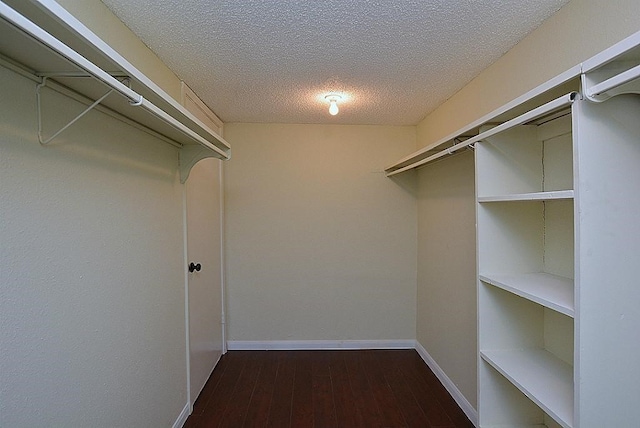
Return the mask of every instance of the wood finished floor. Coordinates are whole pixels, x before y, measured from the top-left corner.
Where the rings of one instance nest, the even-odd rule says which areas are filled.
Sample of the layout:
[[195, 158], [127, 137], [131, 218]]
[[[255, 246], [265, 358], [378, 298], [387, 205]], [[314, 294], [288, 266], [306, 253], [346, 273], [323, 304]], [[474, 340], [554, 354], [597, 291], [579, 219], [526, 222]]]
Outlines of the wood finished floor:
[[196, 402], [192, 413], [184, 426], [190, 428], [231, 427], [319, 428], [342, 427], [412, 427], [465, 428], [474, 427], [415, 350], [369, 350], [359, 351], [343, 350], [339, 351], [231, 351], [222, 357]]

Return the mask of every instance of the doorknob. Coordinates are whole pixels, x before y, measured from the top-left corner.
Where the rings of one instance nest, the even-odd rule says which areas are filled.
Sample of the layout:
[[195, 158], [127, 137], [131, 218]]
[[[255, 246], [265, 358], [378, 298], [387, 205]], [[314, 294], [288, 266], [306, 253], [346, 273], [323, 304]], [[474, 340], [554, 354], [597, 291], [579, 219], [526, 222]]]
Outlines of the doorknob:
[[190, 273], [194, 272], [194, 270], [199, 272], [201, 269], [201, 264], [199, 263], [195, 264], [192, 262], [191, 262], [188, 267]]

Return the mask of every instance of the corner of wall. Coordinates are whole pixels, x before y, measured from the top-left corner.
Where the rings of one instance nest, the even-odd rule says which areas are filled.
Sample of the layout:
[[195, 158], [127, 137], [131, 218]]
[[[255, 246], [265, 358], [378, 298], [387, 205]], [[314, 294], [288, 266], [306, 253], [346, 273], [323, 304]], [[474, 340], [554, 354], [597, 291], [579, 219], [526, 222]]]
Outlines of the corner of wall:
[[475, 426], [478, 426], [478, 412], [464, 396], [454, 383], [425, 349], [419, 341], [416, 341], [416, 350], [420, 356], [433, 372], [466, 415]]
[[187, 402], [185, 406], [178, 417], [172, 426], [172, 428], [182, 428], [185, 424], [189, 416], [190, 412], [190, 406]]

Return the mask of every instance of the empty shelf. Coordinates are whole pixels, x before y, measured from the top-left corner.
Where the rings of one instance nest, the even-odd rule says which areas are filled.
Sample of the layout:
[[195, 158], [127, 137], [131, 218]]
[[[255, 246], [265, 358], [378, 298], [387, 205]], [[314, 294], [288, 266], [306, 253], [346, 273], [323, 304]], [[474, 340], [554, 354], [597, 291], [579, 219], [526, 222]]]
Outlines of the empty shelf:
[[481, 357], [511, 382], [530, 399], [561, 425], [566, 428], [571, 428], [573, 424], [573, 367], [543, 349], [521, 349], [519, 350], [503, 350], [481, 351]]
[[482, 203], [491, 202], [527, 201], [565, 200], [574, 198], [574, 190], [563, 190], [561, 191], [556, 191], [540, 192], [516, 194], [489, 196], [478, 197], [478, 202]]
[[571, 317], [574, 317], [574, 280], [546, 273], [528, 273], [524, 274], [496, 274], [478, 275], [482, 281], [510, 292], [539, 304]]

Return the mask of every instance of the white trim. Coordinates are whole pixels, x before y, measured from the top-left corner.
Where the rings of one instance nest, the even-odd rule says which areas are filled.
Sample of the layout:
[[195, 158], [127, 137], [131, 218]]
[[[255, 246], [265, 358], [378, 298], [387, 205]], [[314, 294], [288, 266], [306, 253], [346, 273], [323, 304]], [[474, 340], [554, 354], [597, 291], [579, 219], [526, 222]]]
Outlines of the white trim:
[[287, 340], [283, 341], [227, 341], [228, 350], [329, 350], [352, 349], [414, 349], [416, 345], [415, 340], [338, 340], [334, 341], [330, 340]]
[[182, 411], [172, 426], [172, 428], [182, 428], [186, 422], [190, 413], [190, 406], [188, 402], [184, 407]]
[[640, 30], [626, 38], [586, 60], [582, 64], [582, 72], [587, 73], [606, 65], [636, 47], [640, 44]]
[[191, 386], [191, 381], [190, 376], [191, 372], [190, 361], [190, 341], [189, 302], [189, 276], [187, 267], [188, 263], [188, 234], [187, 205], [186, 184], [182, 184], [182, 204], [183, 226], [183, 260], [184, 282], [184, 294], [185, 332], [186, 360], [186, 377], [187, 399], [189, 408], [188, 410], [188, 414], [192, 413]]
[[225, 220], [225, 184], [224, 163], [219, 161], [219, 198], [220, 220], [220, 270], [221, 292], [221, 319], [222, 341], [222, 354], [226, 354], [228, 348], [227, 345], [227, 329], [226, 292], [226, 257], [225, 253], [226, 249]]
[[477, 428], [478, 426], [478, 415], [477, 411], [464, 396], [461, 392], [420, 343], [416, 341], [415, 348], [418, 353], [454, 399], [466, 415]]
[[[185, 82], [181, 80], [181, 104], [189, 111], [186, 105], [187, 99], [191, 100], [203, 115], [206, 116], [213, 126], [212, 128], [218, 135], [222, 136], [223, 122], [198, 96]], [[207, 122], [202, 121], [207, 125]]]

